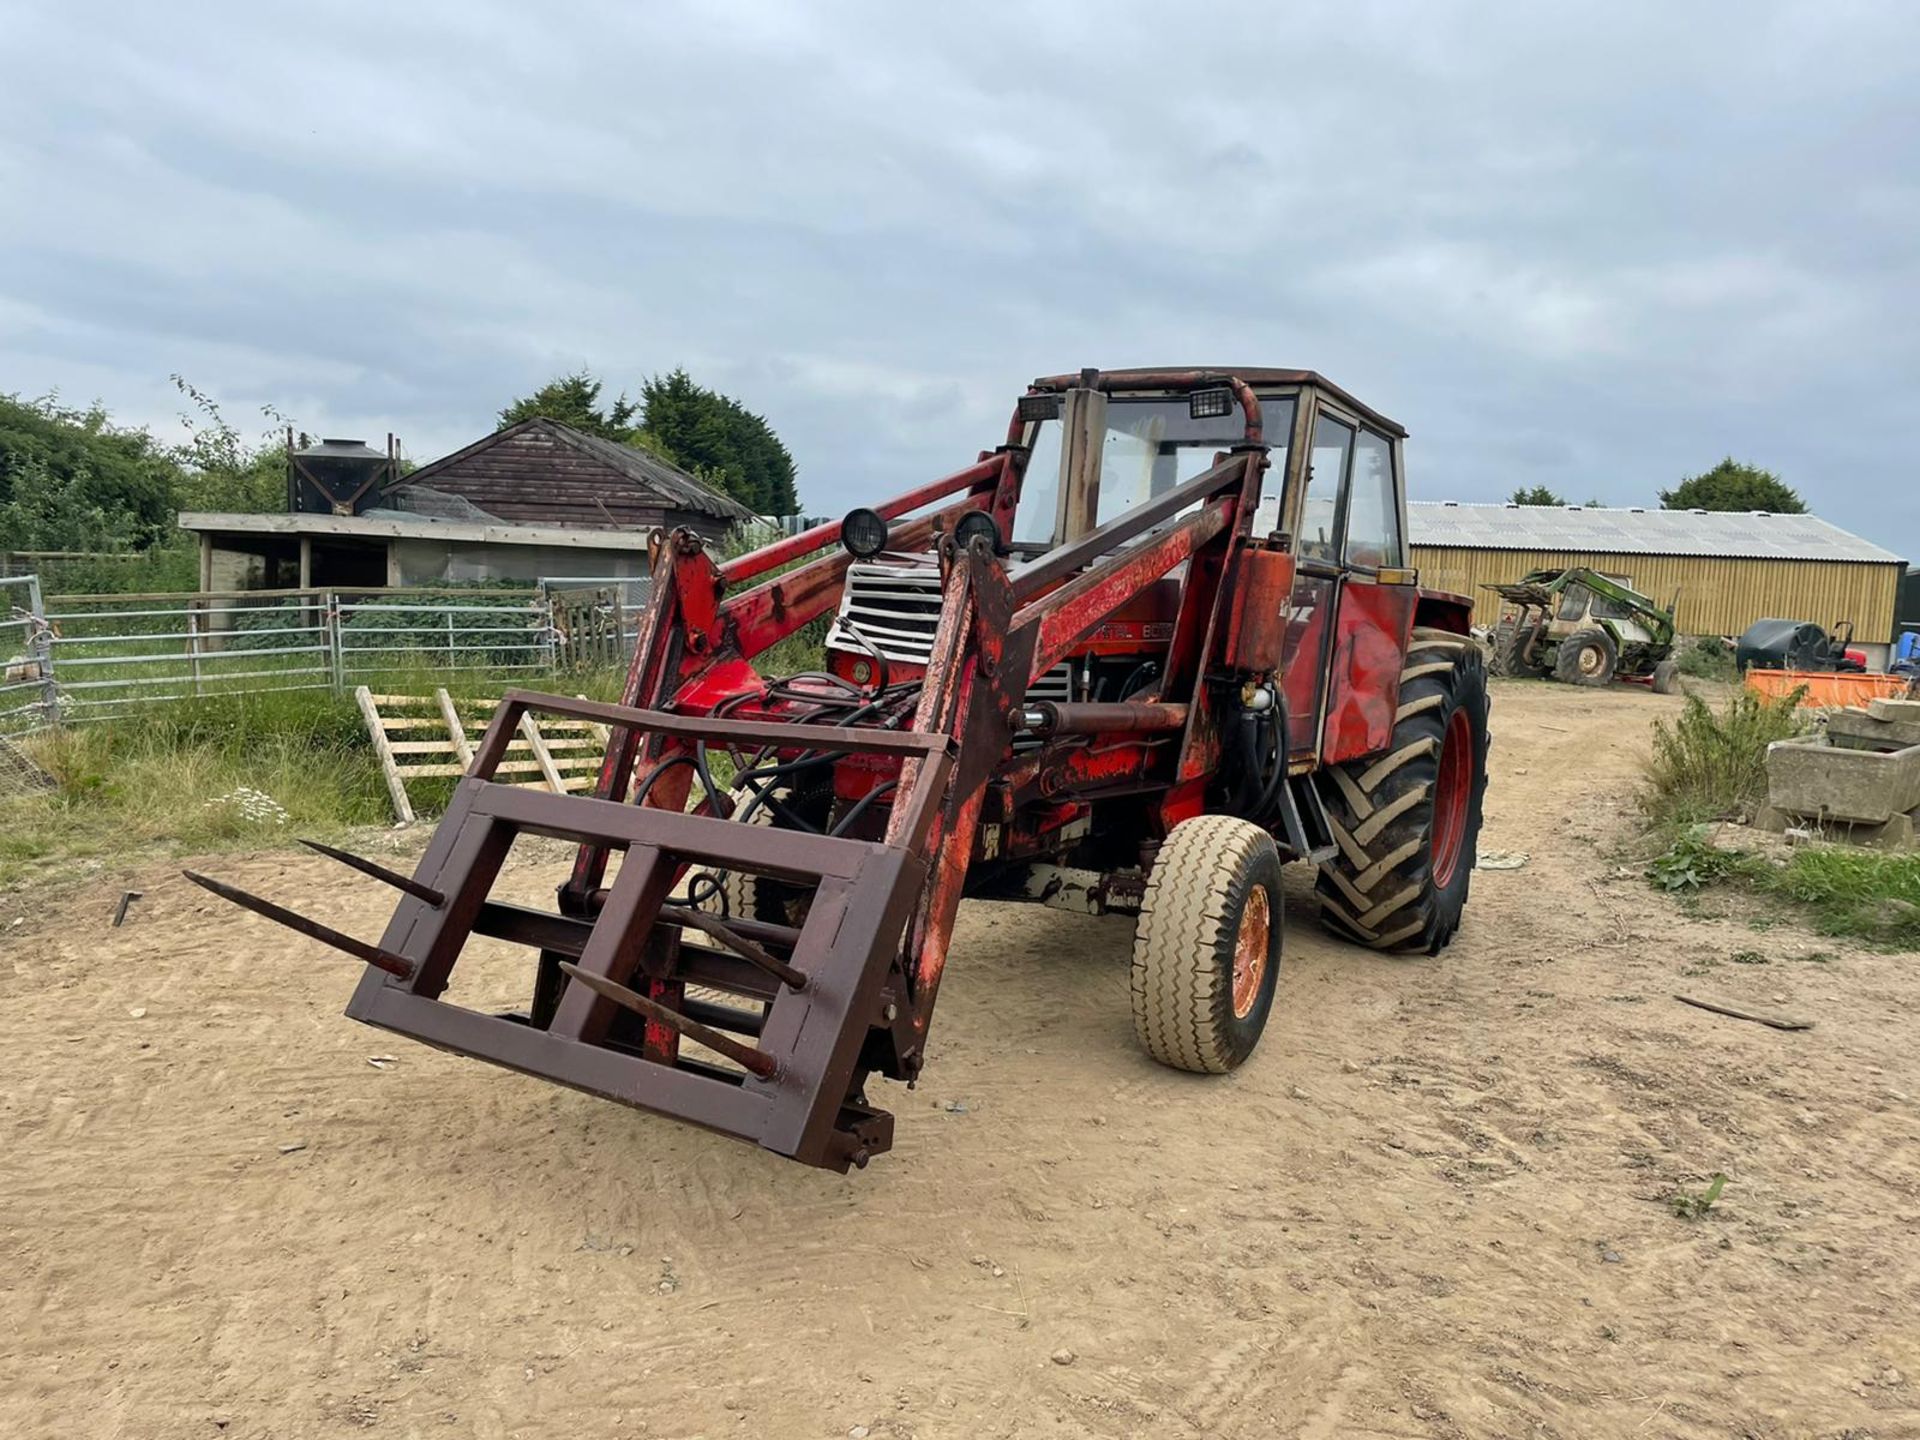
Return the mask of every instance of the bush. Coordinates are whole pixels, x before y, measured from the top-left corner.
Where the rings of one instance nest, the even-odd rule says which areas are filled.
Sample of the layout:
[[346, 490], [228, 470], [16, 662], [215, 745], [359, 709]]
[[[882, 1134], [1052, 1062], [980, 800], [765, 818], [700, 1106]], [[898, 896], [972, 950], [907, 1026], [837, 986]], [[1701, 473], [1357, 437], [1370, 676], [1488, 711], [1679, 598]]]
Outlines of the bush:
[[1733, 649], [1725, 640], [1717, 636], [1703, 636], [1695, 639], [1683, 649], [1676, 659], [1676, 667], [1681, 673], [1697, 679], [1730, 682], [1738, 678]]
[[1800, 734], [1807, 726], [1799, 710], [1800, 690], [1778, 699], [1766, 699], [1743, 687], [1732, 692], [1718, 714], [1696, 695], [1687, 696], [1682, 714], [1672, 721], [1654, 723], [1653, 748], [1647, 771], [1649, 785], [1641, 804], [1656, 825], [1690, 824], [1751, 815], [1764, 802], [1766, 793], [1765, 756], [1768, 744]]

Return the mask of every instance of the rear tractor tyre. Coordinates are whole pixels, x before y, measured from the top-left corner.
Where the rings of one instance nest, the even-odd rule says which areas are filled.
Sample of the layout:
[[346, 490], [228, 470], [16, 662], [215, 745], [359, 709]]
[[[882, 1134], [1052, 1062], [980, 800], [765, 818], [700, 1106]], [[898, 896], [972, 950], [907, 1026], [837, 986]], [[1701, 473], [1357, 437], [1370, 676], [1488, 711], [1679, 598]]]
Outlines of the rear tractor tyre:
[[1652, 673], [1652, 688], [1655, 693], [1665, 695], [1674, 693], [1677, 689], [1677, 663], [1670, 659], [1657, 662]]
[[1451, 940], [1460, 923], [1475, 862], [1486, 782], [1489, 701], [1480, 650], [1465, 635], [1416, 627], [1403, 666], [1391, 745], [1377, 756], [1328, 767], [1320, 789], [1338, 850], [1320, 869], [1316, 884], [1323, 924], [1335, 935], [1380, 951], [1435, 954]]
[[1226, 1073], [1250, 1056], [1266, 1024], [1276, 987], [1283, 949], [1282, 865], [1273, 837], [1249, 821], [1222, 815], [1204, 815], [1177, 824], [1159, 850], [1149, 874], [1136, 931], [1130, 977], [1134, 1030], [1151, 1057], [1173, 1068], [1200, 1073]]
[[1611, 635], [1601, 629], [1587, 629], [1575, 633], [1560, 643], [1555, 664], [1555, 677], [1562, 682], [1596, 687], [1605, 686], [1613, 680], [1618, 664], [1618, 648]]

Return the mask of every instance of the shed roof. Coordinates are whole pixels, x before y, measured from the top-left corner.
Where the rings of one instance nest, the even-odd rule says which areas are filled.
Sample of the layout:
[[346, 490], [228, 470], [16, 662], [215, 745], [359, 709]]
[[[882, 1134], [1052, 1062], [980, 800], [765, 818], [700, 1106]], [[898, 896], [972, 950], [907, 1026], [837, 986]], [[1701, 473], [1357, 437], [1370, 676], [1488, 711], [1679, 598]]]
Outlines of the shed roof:
[[341, 516], [301, 513], [180, 512], [176, 520], [181, 529], [215, 536], [240, 535], [287, 537], [400, 538], [501, 546], [557, 546], [644, 553], [646, 536], [632, 530], [521, 525], [441, 519], [425, 516], [394, 517], [390, 511], [377, 515]]
[[736, 522], [752, 518], [751, 510], [655, 454], [582, 433], [564, 423], [544, 417], [535, 417], [492, 433], [468, 446], [414, 470], [388, 491], [424, 484], [429, 486], [440, 473], [509, 438], [537, 428], [603, 466], [616, 477], [666, 501], [669, 506]]
[[1533, 506], [1491, 503], [1409, 502], [1412, 544], [1470, 549], [1554, 551], [1866, 563], [1905, 564], [1903, 558], [1812, 515], [1628, 508]]

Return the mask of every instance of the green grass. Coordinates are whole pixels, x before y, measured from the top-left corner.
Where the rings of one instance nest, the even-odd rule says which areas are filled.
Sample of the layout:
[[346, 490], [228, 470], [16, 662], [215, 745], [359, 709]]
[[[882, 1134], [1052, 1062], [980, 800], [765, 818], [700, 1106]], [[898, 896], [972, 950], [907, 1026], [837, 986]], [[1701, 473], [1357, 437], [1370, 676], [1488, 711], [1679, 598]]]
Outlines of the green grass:
[[1810, 910], [1816, 929], [1828, 935], [1862, 937], [1904, 949], [1920, 949], [1920, 856], [1838, 847], [1813, 846], [1797, 850], [1786, 865], [1766, 878], [1766, 889]]
[[1671, 722], [1656, 722], [1643, 802], [1654, 853], [1645, 870], [1650, 883], [1690, 907], [1711, 887], [1783, 903], [1822, 933], [1898, 949], [1920, 949], [1920, 857], [1839, 845], [1804, 845], [1779, 860], [1721, 847], [1711, 839], [1712, 821], [1750, 816], [1766, 799], [1765, 755], [1768, 744], [1801, 733], [1807, 726], [1796, 695], [1768, 701], [1743, 688], [1734, 692], [1717, 712], [1696, 696], [1689, 696], [1682, 714]]
[[1770, 700], [1742, 687], [1731, 694], [1717, 712], [1697, 695], [1689, 695], [1678, 718], [1656, 721], [1642, 804], [1649, 820], [1656, 827], [1684, 826], [1713, 820], [1752, 816], [1766, 797], [1765, 755], [1768, 744], [1802, 733], [1807, 723], [1798, 706], [1800, 692]]
[[320, 690], [219, 697], [149, 707], [115, 719], [42, 736], [29, 743], [30, 753], [59, 783], [52, 793], [0, 799], [0, 883], [11, 883], [76, 858], [117, 856], [147, 846], [199, 851], [283, 843], [295, 834], [333, 832], [352, 825], [391, 823], [379, 769], [353, 701]]
[[[1920, 855], [1883, 852], [1843, 846], [1814, 845], [1796, 848], [1783, 862], [1714, 845], [1705, 825], [1673, 831], [1668, 845], [1649, 862], [1646, 872], [1651, 885], [1689, 903], [1708, 888], [1724, 885], [1753, 897], [1786, 903], [1821, 934], [1851, 938], [1892, 949], [1920, 950]], [[1731, 957], [1736, 963], [1767, 963], [1759, 952], [1742, 951]]]
[[1704, 1191], [1696, 1192], [1680, 1189], [1675, 1191], [1669, 1198], [1669, 1204], [1675, 1215], [1683, 1219], [1696, 1220], [1704, 1218], [1710, 1213], [1722, 1194], [1728, 1178], [1721, 1172], [1715, 1172], [1711, 1177], [1710, 1183]]

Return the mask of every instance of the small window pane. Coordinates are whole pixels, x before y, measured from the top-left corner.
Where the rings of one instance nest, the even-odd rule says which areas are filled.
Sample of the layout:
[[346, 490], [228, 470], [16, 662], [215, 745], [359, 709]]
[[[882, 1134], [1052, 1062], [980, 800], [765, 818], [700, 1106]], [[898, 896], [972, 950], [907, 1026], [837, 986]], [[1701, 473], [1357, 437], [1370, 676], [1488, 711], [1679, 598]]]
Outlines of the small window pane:
[[1373, 569], [1404, 564], [1393, 476], [1391, 444], [1383, 437], [1363, 430], [1356, 444], [1346, 527], [1345, 560], [1348, 565]]
[[1012, 537], [1015, 544], [1049, 545], [1053, 537], [1061, 478], [1061, 421], [1041, 421], [1029, 427], [1027, 442], [1032, 449], [1022, 484]]
[[1332, 562], [1338, 559], [1336, 530], [1338, 497], [1354, 435], [1352, 428], [1323, 415], [1315, 421], [1306, 494], [1301, 514], [1297, 553], [1302, 557]]

